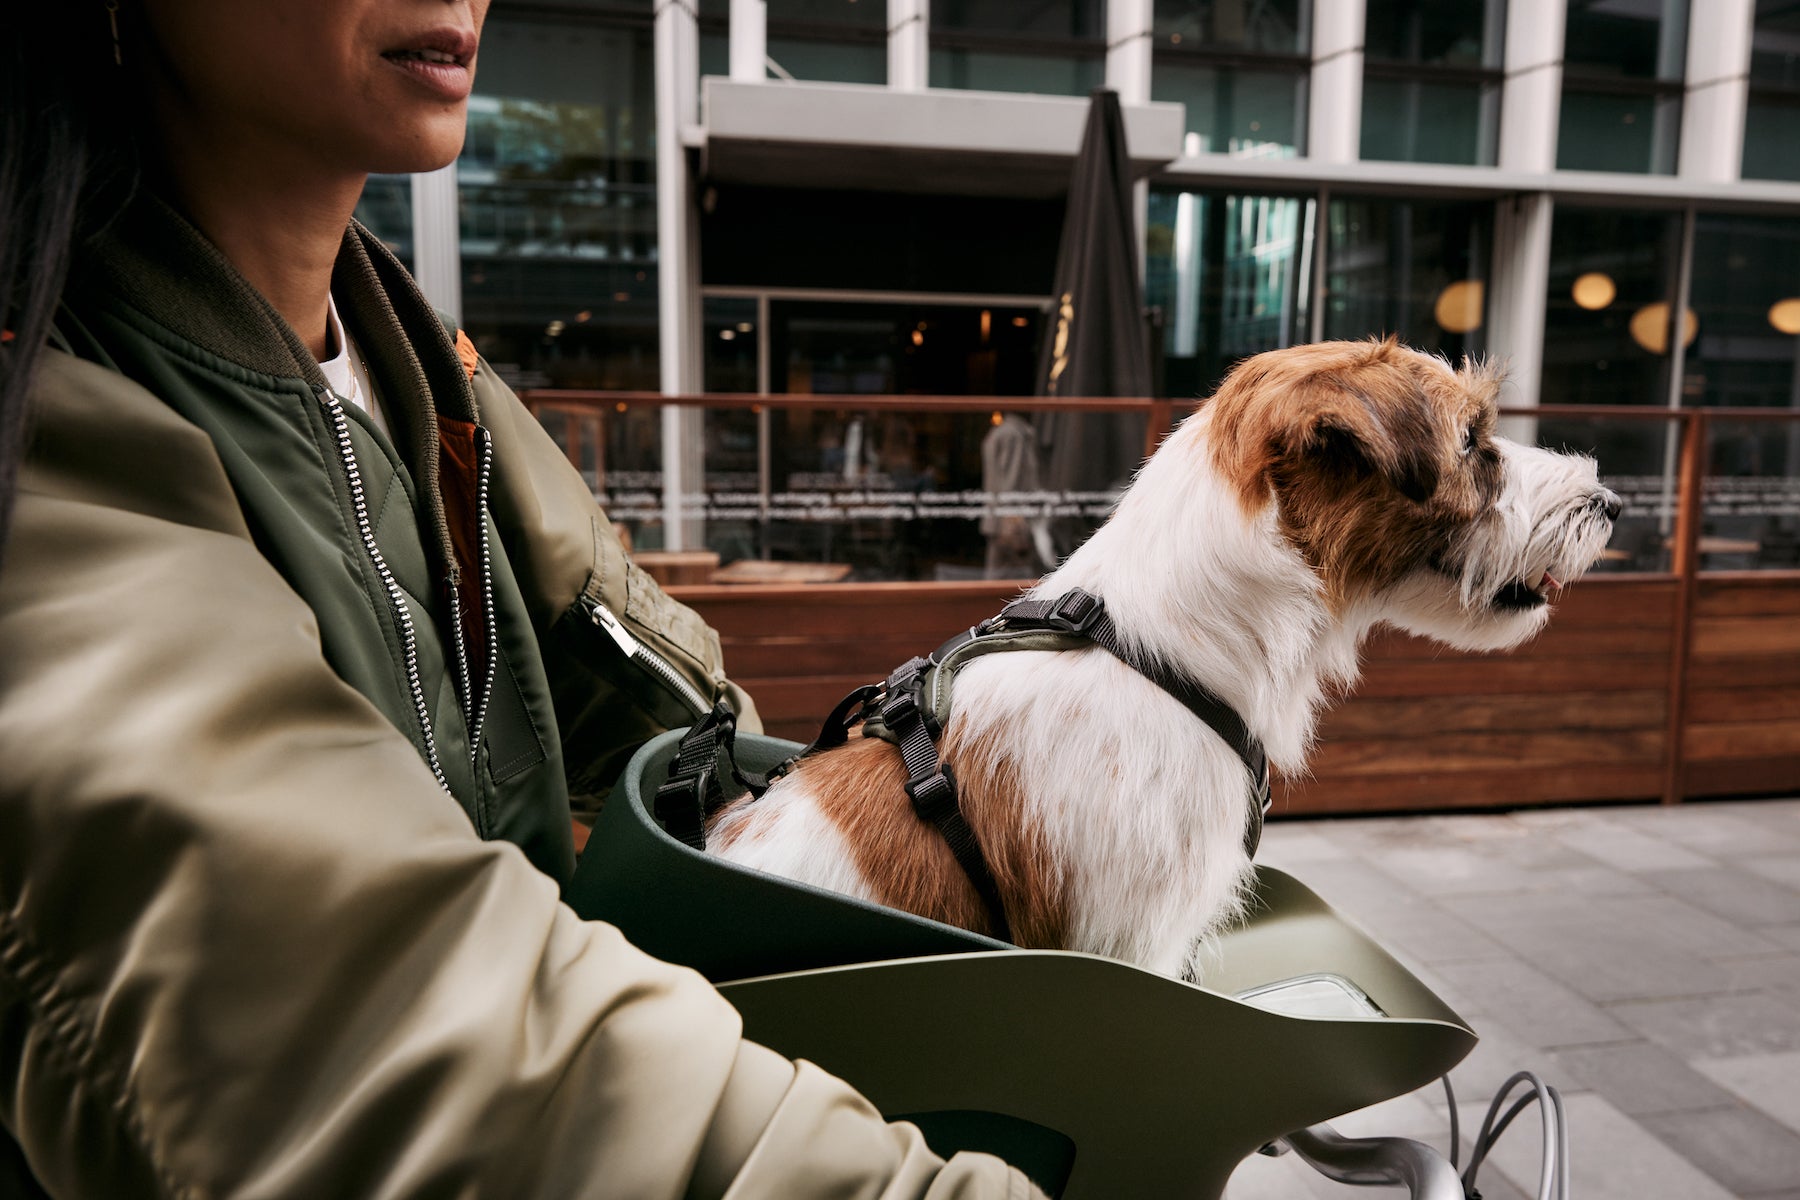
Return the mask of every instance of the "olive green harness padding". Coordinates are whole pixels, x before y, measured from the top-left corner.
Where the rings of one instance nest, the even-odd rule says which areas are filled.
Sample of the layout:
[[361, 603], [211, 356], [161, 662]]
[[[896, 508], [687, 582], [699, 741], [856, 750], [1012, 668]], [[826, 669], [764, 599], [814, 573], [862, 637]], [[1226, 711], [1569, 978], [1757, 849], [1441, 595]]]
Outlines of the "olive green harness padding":
[[[1051, 630], [1016, 630], [984, 633], [970, 637], [946, 652], [942, 650], [933, 655], [921, 678], [922, 709], [938, 730], [947, 730], [952, 711], [953, 687], [956, 673], [971, 661], [992, 653], [1010, 651], [1041, 651], [1054, 652], [1099, 648], [1087, 637]], [[879, 738], [899, 746], [899, 737], [882, 719], [878, 709], [865, 715], [862, 727], [865, 736]]]
[[[977, 626], [932, 654], [922, 671], [920, 684], [921, 710], [938, 732], [947, 729], [952, 713], [955, 676], [959, 670], [979, 658], [995, 652], [1036, 651], [1056, 652], [1104, 648], [1088, 636], [1043, 629], [989, 631]], [[1244, 842], [1246, 855], [1253, 858], [1259, 847], [1265, 818], [1270, 802], [1270, 787], [1266, 770], [1256, 783], [1257, 797], [1250, 807]], [[867, 706], [862, 721], [863, 734], [900, 746], [902, 738], [884, 722], [877, 706]]]

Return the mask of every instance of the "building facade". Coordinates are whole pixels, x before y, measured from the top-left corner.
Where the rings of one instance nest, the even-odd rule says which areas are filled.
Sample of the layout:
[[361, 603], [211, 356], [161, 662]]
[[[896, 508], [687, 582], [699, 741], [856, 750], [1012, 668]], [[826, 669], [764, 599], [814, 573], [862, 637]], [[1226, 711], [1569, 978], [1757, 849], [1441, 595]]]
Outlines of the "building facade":
[[[732, 560], [837, 563], [853, 578], [959, 579], [991, 570], [998, 489], [1038, 498], [1014, 507], [1026, 526], [1057, 503], [1050, 482], [994, 473], [1002, 413], [931, 412], [890, 400], [784, 407], [779, 396], [1028, 396], [1047, 317], [1067, 179], [1093, 86], [1120, 93], [1138, 186], [1145, 308], [1162, 397], [1203, 398], [1242, 356], [1305, 341], [1389, 333], [1446, 356], [1491, 355], [1509, 364], [1506, 405], [1800, 408], [1800, 6], [1788, 0], [655, 0], [496, 0], [489, 16], [463, 157], [443, 172], [372, 181], [360, 214], [408, 260], [433, 302], [456, 314], [498, 370], [534, 394], [620, 392], [614, 402], [542, 415], [641, 546], [709, 548]], [[1705, 565], [1724, 568], [1800, 567], [1800, 422], [1717, 422], [1712, 436]], [[1584, 412], [1514, 418], [1514, 435], [1591, 450], [1630, 503], [1611, 567], [1665, 571], [1677, 449], [1673, 424]], [[655, 405], [638, 393], [769, 396], [761, 408]], [[1097, 516], [1104, 497], [1060, 497]]]

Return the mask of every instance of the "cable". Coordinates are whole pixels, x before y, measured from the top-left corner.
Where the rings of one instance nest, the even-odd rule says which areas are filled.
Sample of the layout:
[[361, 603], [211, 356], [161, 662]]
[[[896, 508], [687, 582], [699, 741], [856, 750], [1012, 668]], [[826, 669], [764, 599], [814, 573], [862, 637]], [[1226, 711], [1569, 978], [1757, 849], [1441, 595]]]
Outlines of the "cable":
[[[1462, 1177], [1465, 1194], [1474, 1195], [1478, 1170], [1499, 1137], [1525, 1108], [1534, 1103], [1538, 1104], [1542, 1121], [1543, 1151], [1537, 1200], [1569, 1200], [1571, 1170], [1568, 1152], [1568, 1132], [1566, 1115], [1560, 1093], [1532, 1072], [1520, 1071], [1510, 1077], [1490, 1104], [1472, 1148], [1470, 1162]], [[1531, 1089], [1515, 1101], [1496, 1122], [1497, 1116], [1513, 1091], [1521, 1082]], [[1452, 1102], [1452, 1129], [1456, 1128], [1455, 1108]]]
[[1449, 1074], [1447, 1072], [1441, 1079], [1446, 1094], [1449, 1112], [1450, 1132], [1449, 1140], [1450, 1146], [1449, 1161], [1453, 1169], [1459, 1168], [1460, 1140], [1460, 1120], [1454, 1091]]

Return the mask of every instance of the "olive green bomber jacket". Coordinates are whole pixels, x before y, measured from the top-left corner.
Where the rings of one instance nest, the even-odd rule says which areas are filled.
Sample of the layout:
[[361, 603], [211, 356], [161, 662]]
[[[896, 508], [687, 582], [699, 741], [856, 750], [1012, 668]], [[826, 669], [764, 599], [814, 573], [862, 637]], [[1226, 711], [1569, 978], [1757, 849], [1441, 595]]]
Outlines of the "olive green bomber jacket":
[[[397, 433], [392, 441], [318, 392], [316, 365], [256, 294], [174, 213], [146, 201], [118, 229], [107, 262], [71, 285], [65, 352], [48, 354], [35, 395], [35, 436], [0, 577], [0, 1124], [56, 1196], [1028, 1196], [1023, 1179], [990, 1158], [935, 1159], [910, 1127], [887, 1125], [844, 1084], [740, 1040], [736, 1013], [696, 975], [641, 956], [608, 926], [578, 920], [557, 898], [571, 863], [565, 778], [597, 793], [635, 743], [681, 716], [681, 704], [621, 655], [592, 617], [598, 601], [704, 690], [730, 698], [710, 631], [629, 567], [580, 478], [485, 365], [464, 375], [445, 332], [379, 247], [353, 229], [333, 287], [359, 342], [402, 349], [370, 365]], [[459, 507], [429, 450], [448, 431], [488, 464], [487, 519]], [[487, 532], [492, 601], [459, 587]], [[441, 635], [456, 604], [471, 647]], [[348, 437], [356, 474], [332, 450]]]

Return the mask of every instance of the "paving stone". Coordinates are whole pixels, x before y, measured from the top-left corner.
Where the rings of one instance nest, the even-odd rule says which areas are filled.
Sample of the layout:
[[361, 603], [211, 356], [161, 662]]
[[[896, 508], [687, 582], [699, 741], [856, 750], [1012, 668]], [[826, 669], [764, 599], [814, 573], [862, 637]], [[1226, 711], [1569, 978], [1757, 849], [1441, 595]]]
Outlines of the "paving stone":
[[1609, 1015], [1688, 1060], [1800, 1051], [1800, 1010], [1760, 991], [1692, 999], [1620, 1003], [1607, 1006]]
[[1800, 892], [1757, 874], [1737, 868], [1711, 867], [1698, 869], [1647, 872], [1645, 877], [1663, 890], [1731, 922], [1752, 926], [1800, 922]]
[[[1636, 1117], [1732, 1106], [1737, 1098], [1699, 1069], [1663, 1047], [1643, 1040], [1634, 1042], [1586, 1047], [1567, 1047], [1555, 1053], [1560, 1069], [1587, 1089], [1595, 1091], [1628, 1116]], [[1545, 1073], [1547, 1080], [1562, 1089], [1562, 1083]]]
[[1535, 882], [1529, 870], [1493, 853], [1472, 847], [1436, 844], [1427, 846], [1397, 847], [1369, 860], [1382, 872], [1421, 894], [1429, 896], [1511, 893], [1533, 890]]
[[1642, 1125], [1660, 1140], [1741, 1197], [1791, 1187], [1800, 1179], [1800, 1135], [1755, 1108], [1741, 1107], [1642, 1118]]
[[1692, 1065], [1695, 1070], [1796, 1132], [1800, 1132], [1800, 1051], [1785, 1054], [1755, 1055], [1714, 1059], [1696, 1059]]
[[[1496, 1022], [1483, 1016], [1471, 1022], [1481, 1040], [1468, 1056], [1450, 1072], [1458, 1103], [1478, 1103], [1485, 1107], [1514, 1074], [1528, 1069], [1566, 1094], [1586, 1089], [1587, 1085], [1573, 1075], [1560, 1060], [1567, 1049], [1553, 1052], [1520, 1040]], [[1415, 1093], [1436, 1109], [1443, 1109], [1447, 1106], [1441, 1086], [1433, 1086]]]
[[1800, 889], [1800, 856], [1792, 855], [1747, 858], [1740, 861], [1738, 865], [1763, 877], [1796, 889]]
[[1714, 960], [1728, 991], [1764, 990], [1779, 996], [1800, 990], [1800, 954], [1772, 955]]
[[1437, 971], [1462, 992], [1486, 999], [1480, 1010], [1491, 1020], [1524, 1041], [1546, 1048], [1568, 1045], [1633, 1040], [1634, 1034], [1607, 1013], [1560, 982], [1520, 962], [1483, 962], [1441, 965]]
[[1758, 930], [1759, 935], [1792, 949], [1800, 951], [1800, 924], [1783, 926], [1765, 927]]
[[1311, 827], [1292, 823], [1272, 822], [1266, 826], [1257, 855], [1257, 861], [1294, 873], [1304, 869], [1307, 864], [1345, 859], [1351, 856], [1351, 851], [1339, 843], [1314, 831]]
[[1733, 809], [1715, 805], [1685, 804], [1672, 806], [1652, 805], [1608, 809], [1609, 816], [1623, 825], [1666, 840], [1694, 852], [1728, 862], [1747, 857], [1780, 854], [1800, 854], [1800, 828], [1787, 833], [1769, 828], [1764, 822]]
[[1642, 871], [1707, 867], [1714, 865], [1712, 860], [1653, 835], [1617, 822], [1598, 820], [1593, 823], [1557, 831], [1555, 835], [1558, 840], [1603, 863], [1622, 871]]
[[1742, 954], [1778, 953], [1780, 948], [1770, 941], [1750, 936], [1718, 918], [1664, 896], [1577, 899], [1532, 894], [1523, 896], [1445, 899], [1445, 906], [1494, 937], [1520, 958], [1595, 1002], [1712, 994], [1726, 989], [1718, 969], [1701, 954], [1715, 949]]
[[[1571, 1192], [1584, 1200], [1735, 1200], [1729, 1190], [1596, 1094], [1565, 1096], [1570, 1136]], [[1477, 1178], [1484, 1196], [1496, 1171], [1524, 1194], [1536, 1196], [1541, 1158], [1540, 1125], [1524, 1114], [1498, 1142]], [[1486, 1107], [1463, 1106], [1464, 1121], [1479, 1124]]]

